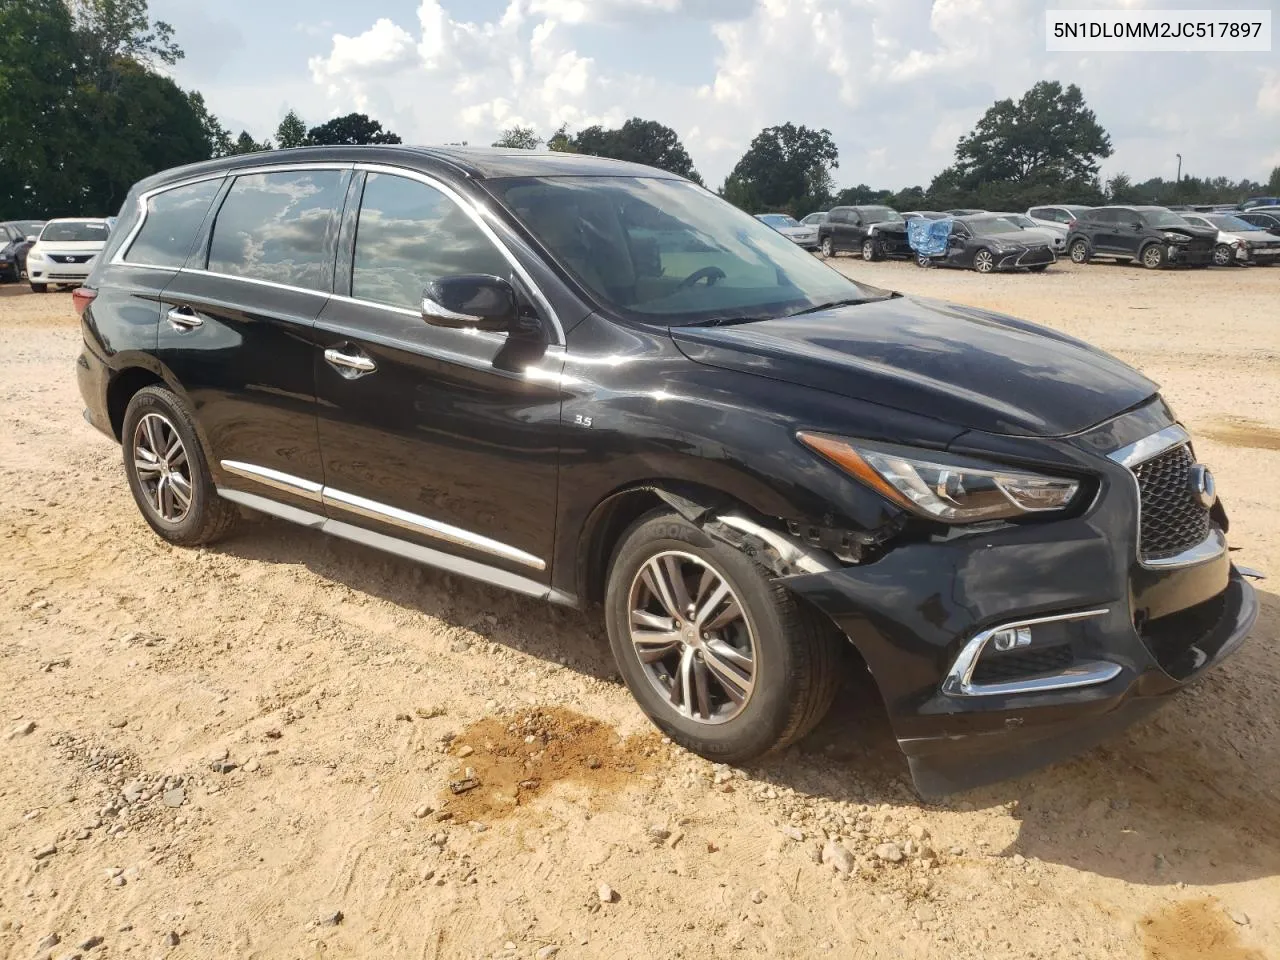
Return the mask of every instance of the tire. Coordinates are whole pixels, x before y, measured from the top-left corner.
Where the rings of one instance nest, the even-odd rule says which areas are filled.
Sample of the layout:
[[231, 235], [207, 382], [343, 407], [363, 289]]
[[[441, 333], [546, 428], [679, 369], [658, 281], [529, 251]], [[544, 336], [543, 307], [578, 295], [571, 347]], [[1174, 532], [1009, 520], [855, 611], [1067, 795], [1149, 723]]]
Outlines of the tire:
[[1226, 267], [1234, 265], [1234, 257], [1231, 248], [1226, 244], [1219, 243], [1215, 247], [1213, 253], [1213, 262], [1215, 266]]
[[1071, 261], [1078, 265], [1087, 264], [1093, 256], [1087, 241], [1082, 238], [1071, 243], [1069, 253]]
[[883, 255], [879, 241], [871, 237], [867, 237], [863, 242], [861, 246], [861, 251], [862, 259], [867, 262], [872, 262], [879, 261]]
[[1050, 264], [1041, 264], [1029, 267], [1030, 272], [1037, 273], [1042, 273], [1046, 271], [1049, 265]]
[[[791, 744], [809, 732], [828, 711], [839, 683], [844, 640], [830, 624], [801, 603], [746, 554], [708, 535], [673, 512], [658, 511], [641, 518], [623, 536], [611, 562], [605, 602], [608, 633], [618, 669], [641, 708], [666, 735], [689, 750], [716, 762], [741, 763]], [[669, 616], [670, 606], [652, 588], [654, 573], [666, 570], [661, 582], [673, 599], [678, 581], [700, 601], [724, 586], [729, 591], [725, 599], [708, 611], [709, 623], [719, 622], [734, 611], [734, 600], [740, 613], [724, 627], [701, 635], [690, 621]], [[632, 631], [634, 610], [649, 618], [650, 635], [663, 641], [648, 647], [658, 658], [642, 663]], [[687, 710], [683, 704], [682, 666], [687, 656], [690, 664], [691, 693]], [[732, 685], [716, 678], [730, 672], [725, 665], [739, 671]], [[671, 562], [684, 574], [678, 580], [670, 575]], [[702, 590], [707, 570], [717, 579]], [[738, 697], [726, 696], [731, 685], [737, 689]], [[740, 682], [749, 668], [750, 685]]]
[[837, 252], [831, 237], [826, 237], [821, 240], [820, 249], [821, 256], [826, 259], [834, 258]]
[[930, 258], [919, 253], [914, 260], [918, 268], [928, 268], [932, 266]]
[[1143, 248], [1138, 259], [1144, 268], [1151, 270], [1163, 269], [1167, 263], [1167, 255], [1163, 246], [1158, 243], [1152, 243]]
[[995, 271], [995, 258], [991, 251], [985, 248], [981, 248], [974, 254], [973, 267], [975, 271], [981, 274], [989, 274]]
[[[123, 460], [130, 489], [145, 520], [161, 538], [176, 545], [193, 546], [211, 543], [227, 535], [239, 519], [238, 508], [218, 496], [189, 411], [184, 401], [166, 387], [148, 386], [137, 392], [127, 406], [121, 431]], [[157, 450], [171, 453], [169, 457], [156, 456]], [[175, 438], [180, 445], [175, 453], [172, 446]]]
[[30, 287], [33, 293], [43, 294], [48, 292], [48, 285], [43, 283], [31, 283]]

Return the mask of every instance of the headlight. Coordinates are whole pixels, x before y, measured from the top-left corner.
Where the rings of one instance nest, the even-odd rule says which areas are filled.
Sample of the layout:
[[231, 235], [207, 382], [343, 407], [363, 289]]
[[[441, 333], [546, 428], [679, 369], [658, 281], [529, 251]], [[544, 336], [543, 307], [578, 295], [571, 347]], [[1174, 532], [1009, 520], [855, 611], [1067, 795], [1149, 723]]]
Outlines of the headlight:
[[27, 259], [30, 261], [35, 261], [39, 262], [45, 259], [43, 254], [38, 251], [32, 250], [27, 253]]
[[912, 456], [891, 447], [846, 440], [823, 434], [800, 432], [797, 439], [896, 504], [926, 518], [949, 523], [963, 523], [1010, 518], [1063, 509], [1070, 504], [1081, 486], [1077, 481], [996, 467], [984, 468], [967, 461], [946, 462], [946, 455]]

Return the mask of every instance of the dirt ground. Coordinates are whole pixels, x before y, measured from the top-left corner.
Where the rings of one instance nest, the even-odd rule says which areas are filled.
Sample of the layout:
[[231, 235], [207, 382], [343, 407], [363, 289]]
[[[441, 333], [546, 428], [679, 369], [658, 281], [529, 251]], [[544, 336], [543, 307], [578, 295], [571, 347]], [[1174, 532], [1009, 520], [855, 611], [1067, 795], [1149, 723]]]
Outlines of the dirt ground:
[[[851, 677], [828, 721], [784, 757], [746, 770], [721, 769], [661, 742], [618, 681], [596, 619], [552, 608], [271, 520], [256, 521], [213, 550], [174, 550], [149, 533], [127, 493], [117, 448], [84, 423], [73, 374], [79, 336], [69, 297], [2, 288], [0, 300], [0, 800], [0, 957], [537, 957], [1128, 958], [1222, 960], [1280, 959], [1280, 601], [1273, 581], [1261, 583], [1263, 613], [1251, 639], [1235, 658], [1139, 727], [1077, 760], [932, 806], [915, 799], [873, 690]], [[1158, 380], [1214, 470], [1231, 514], [1237, 561], [1280, 575], [1280, 269], [1148, 273], [1133, 267], [1059, 265], [1043, 276], [991, 276], [840, 259], [839, 268], [875, 284], [1004, 310], [1057, 327], [1105, 347]], [[819, 861], [829, 837], [852, 853], [850, 874]]]

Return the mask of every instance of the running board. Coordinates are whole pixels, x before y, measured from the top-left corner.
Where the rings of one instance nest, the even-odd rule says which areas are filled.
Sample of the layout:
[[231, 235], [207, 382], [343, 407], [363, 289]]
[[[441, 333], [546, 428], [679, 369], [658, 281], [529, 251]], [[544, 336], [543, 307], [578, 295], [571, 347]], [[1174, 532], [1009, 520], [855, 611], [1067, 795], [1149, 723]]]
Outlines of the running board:
[[528, 596], [570, 606], [577, 606], [575, 598], [536, 581], [504, 570], [320, 515], [258, 495], [219, 487], [216, 492], [223, 499], [272, 516], [417, 562]]

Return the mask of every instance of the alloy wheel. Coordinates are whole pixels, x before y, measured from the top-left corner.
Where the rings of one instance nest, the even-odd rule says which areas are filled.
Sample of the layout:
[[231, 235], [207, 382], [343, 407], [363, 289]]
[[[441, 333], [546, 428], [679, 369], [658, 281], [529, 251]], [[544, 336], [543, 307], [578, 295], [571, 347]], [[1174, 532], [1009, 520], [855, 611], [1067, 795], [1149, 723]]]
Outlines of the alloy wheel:
[[830, 238], [824, 238], [821, 245], [821, 253], [824, 258], [832, 258], [835, 254], [834, 246]]
[[1142, 258], [1144, 266], [1150, 269], [1158, 268], [1162, 263], [1162, 253], [1160, 249], [1154, 245], [1150, 245], [1144, 253]]
[[1078, 241], [1072, 245], [1070, 253], [1071, 259], [1075, 264], [1082, 264], [1086, 262], [1088, 255], [1088, 248], [1084, 241]]
[[981, 250], [975, 255], [974, 264], [975, 270], [980, 273], [989, 273], [993, 271], [994, 267], [994, 259], [991, 253], [985, 250]]
[[184, 520], [192, 506], [192, 487], [188, 457], [181, 438], [172, 422], [159, 413], [148, 413], [140, 419], [134, 431], [132, 465], [148, 506], [160, 520], [175, 524]]
[[756, 644], [741, 603], [723, 575], [706, 561], [688, 553], [667, 550], [648, 559], [634, 577], [628, 599], [630, 639], [647, 678], [672, 709], [684, 717], [706, 724], [722, 724], [736, 717], [748, 703], [756, 683]]
[[875, 240], [868, 239], [863, 242], [862, 249], [862, 256], [865, 261], [870, 262], [875, 259]]
[[1232, 261], [1232, 254], [1230, 248], [1225, 244], [1219, 244], [1214, 250], [1213, 257], [1215, 266], [1230, 266]]

